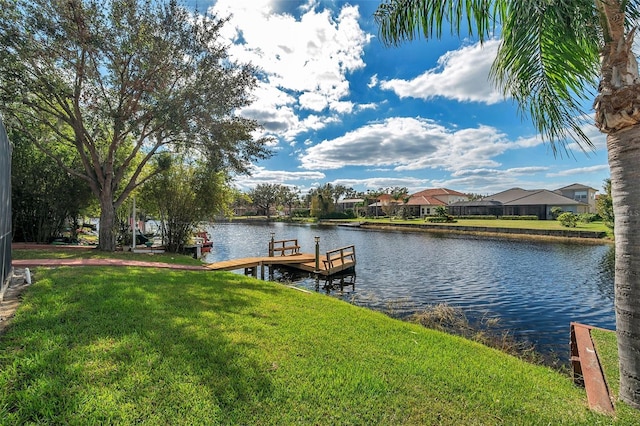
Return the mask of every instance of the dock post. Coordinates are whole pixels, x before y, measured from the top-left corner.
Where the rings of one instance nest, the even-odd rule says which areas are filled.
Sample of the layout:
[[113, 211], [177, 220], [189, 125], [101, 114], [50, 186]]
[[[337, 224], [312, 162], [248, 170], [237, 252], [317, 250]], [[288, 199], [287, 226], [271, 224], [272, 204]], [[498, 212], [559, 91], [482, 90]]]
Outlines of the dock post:
[[263, 262], [260, 262], [259, 264], [261, 272], [260, 274], [261, 276], [261, 280], [264, 280], [265, 278], [265, 267]]
[[273, 257], [274, 255], [274, 240], [275, 234], [276, 233], [272, 232], [269, 234], [271, 235], [271, 239], [269, 243], [269, 257]]
[[315, 242], [315, 273], [318, 274], [319, 272], [319, 259], [320, 255], [319, 242], [320, 238], [319, 236], [315, 236], [314, 238]]

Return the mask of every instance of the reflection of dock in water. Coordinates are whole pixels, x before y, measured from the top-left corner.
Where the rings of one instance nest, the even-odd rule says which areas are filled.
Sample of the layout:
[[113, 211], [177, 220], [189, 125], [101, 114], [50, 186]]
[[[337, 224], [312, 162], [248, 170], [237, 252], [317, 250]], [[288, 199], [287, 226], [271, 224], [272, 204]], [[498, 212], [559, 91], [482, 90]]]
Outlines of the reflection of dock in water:
[[228, 271], [244, 269], [245, 274], [257, 276], [259, 269], [261, 279], [265, 279], [265, 265], [270, 268], [284, 266], [316, 274], [316, 275], [330, 277], [336, 274], [354, 269], [356, 262], [355, 246], [353, 245], [327, 251], [324, 256], [320, 256], [319, 247], [319, 238], [316, 236], [316, 254], [301, 253], [297, 239], [281, 240], [276, 241], [272, 238], [269, 242], [269, 255], [260, 257], [250, 257], [217, 262], [205, 266], [213, 270], [224, 270]]
[[328, 277], [324, 278], [324, 283], [321, 279], [316, 279], [316, 291], [324, 290], [329, 295], [332, 291], [340, 293], [351, 292], [355, 291], [355, 286], [356, 276], [355, 271], [351, 273], [341, 274]]

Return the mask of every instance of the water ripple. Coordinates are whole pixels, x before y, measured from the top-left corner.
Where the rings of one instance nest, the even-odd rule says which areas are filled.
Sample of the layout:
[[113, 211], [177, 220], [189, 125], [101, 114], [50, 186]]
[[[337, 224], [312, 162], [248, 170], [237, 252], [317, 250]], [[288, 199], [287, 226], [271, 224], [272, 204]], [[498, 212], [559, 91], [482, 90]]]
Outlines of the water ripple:
[[[268, 241], [273, 231], [277, 240], [297, 238], [304, 252], [314, 252], [314, 236], [320, 236], [321, 252], [355, 243], [358, 259], [355, 291], [351, 287], [329, 293], [376, 309], [388, 310], [390, 306], [407, 314], [441, 303], [463, 308], [472, 321], [488, 317], [499, 317], [501, 328], [515, 333], [516, 337], [534, 343], [539, 350], [555, 352], [563, 357], [568, 353], [569, 323], [575, 321], [611, 329], [615, 328], [612, 254], [609, 246], [495, 240], [403, 232], [371, 231], [343, 227], [276, 224], [221, 224], [210, 230], [214, 243], [213, 249], [206, 259], [211, 262], [237, 257], [266, 255]], [[311, 278], [298, 278], [298, 285], [315, 288], [315, 280]]]

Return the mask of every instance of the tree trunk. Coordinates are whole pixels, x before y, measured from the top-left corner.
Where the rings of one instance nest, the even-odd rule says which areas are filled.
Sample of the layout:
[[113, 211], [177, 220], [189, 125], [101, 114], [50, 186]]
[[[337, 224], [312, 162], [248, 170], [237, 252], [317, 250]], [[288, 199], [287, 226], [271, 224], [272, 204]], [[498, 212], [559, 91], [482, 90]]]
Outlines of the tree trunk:
[[620, 374], [620, 398], [631, 406], [640, 409], [640, 252], [640, 125], [636, 125], [620, 131], [611, 133], [607, 136], [607, 142], [611, 175], [611, 190], [615, 219], [614, 223], [615, 247], [615, 299], [616, 321]]
[[115, 209], [112, 194], [107, 194], [104, 190], [100, 198], [100, 207], [101, 209], [100, 220], [98, 249], [105, 251], [115, 251], [116, 247]]

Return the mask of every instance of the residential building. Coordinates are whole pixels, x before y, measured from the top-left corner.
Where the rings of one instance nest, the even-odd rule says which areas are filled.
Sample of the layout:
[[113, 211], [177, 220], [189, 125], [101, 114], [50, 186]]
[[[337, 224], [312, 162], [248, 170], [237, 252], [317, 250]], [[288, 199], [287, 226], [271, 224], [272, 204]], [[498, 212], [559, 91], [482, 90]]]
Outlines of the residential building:
[[467, 201], [468, 197], [464, 194], [457, 191], [444, 188], [436, 188], [434, 189], [428, 189], [414, 193], [410, 197], [406, 205], [409, 209], [409, 215], [419, 217], [432, 216], [436, 214], [436, 208], [439, 206], [447, 206], [453, 203]]
[[355, 211], [356, 207], [357, 206], [361, 206], [364, 202], [365, 200], [361, 198], [354, 198], [350, 199], [343, 199], [338, 201], [337, 206], [337, 210], [341, 212], [344, 212], [348, 210], [352, 210]]
[[551, 209], [559, 206], [563, 211], [578, 214], [589, 212], [590, 207], [588, 203], [569, 198], [557, 192], [551, 191], [545, 189], [529, 190], [518, 188], [514, 188], [471, 202], [460, 202], [451, 204], [448, 209], [450, 214], [458, 216], [477, 215], [516, 216], [537, 216], [540, 220], [552, 219]]
[[597, 213], [596, 202], [596, 196], [599, 190], [580, 184], [575, 183], [573, 184], [556, 190], [554, 191], [568, 198], [587, 204], [589, 205], [588, 213]]

